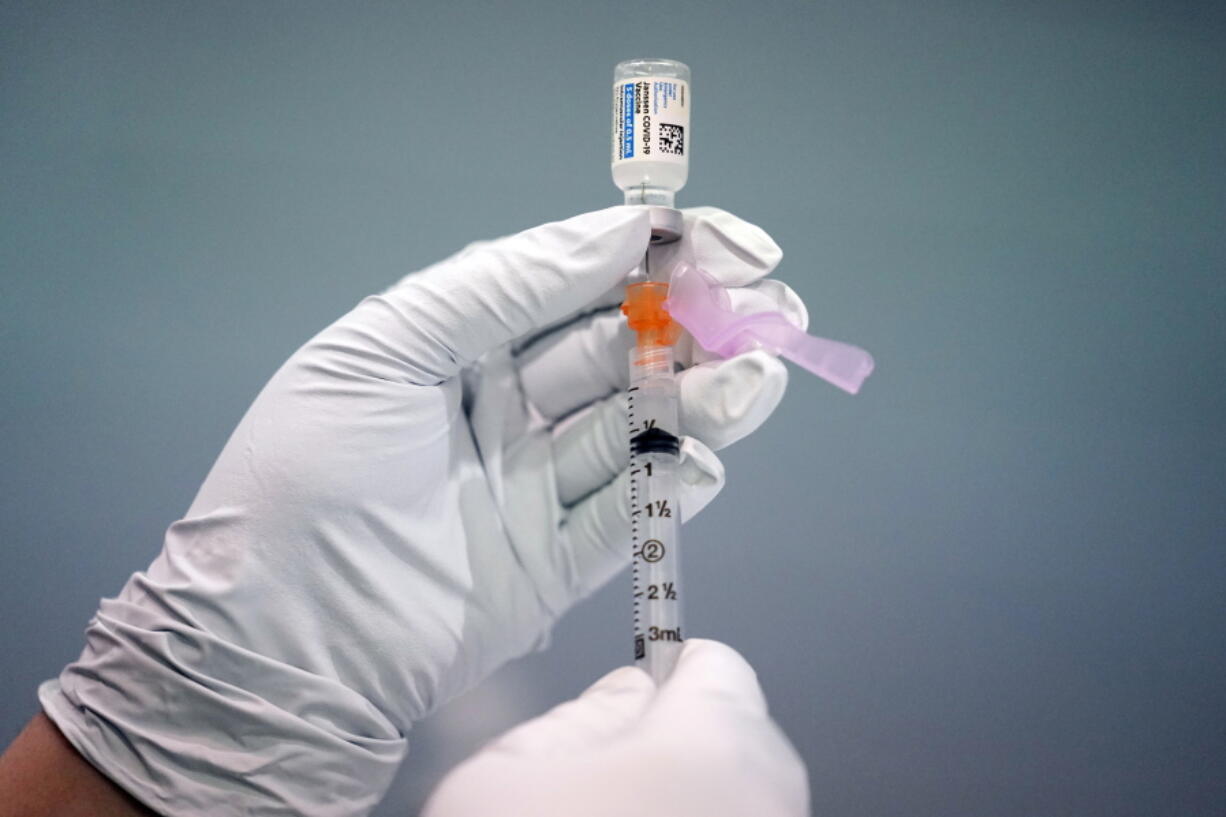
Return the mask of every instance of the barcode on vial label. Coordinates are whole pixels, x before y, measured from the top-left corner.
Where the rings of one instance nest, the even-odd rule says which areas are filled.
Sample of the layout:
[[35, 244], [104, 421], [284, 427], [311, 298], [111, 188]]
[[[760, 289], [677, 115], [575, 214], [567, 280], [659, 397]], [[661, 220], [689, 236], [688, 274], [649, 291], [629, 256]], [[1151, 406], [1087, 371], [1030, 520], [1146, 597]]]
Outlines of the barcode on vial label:
[[660, 123], [659, 140], [661, 153], [680, 156], [684, 155], [684, 126], [679, 125]]

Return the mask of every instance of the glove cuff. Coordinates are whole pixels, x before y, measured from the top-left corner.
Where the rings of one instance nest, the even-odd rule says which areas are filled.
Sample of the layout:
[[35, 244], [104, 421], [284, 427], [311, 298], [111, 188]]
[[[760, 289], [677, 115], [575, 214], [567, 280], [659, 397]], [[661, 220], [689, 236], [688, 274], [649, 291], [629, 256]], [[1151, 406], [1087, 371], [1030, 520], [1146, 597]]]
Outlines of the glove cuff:
[[367, 815], [380, 800], [407, 750], [407, 739], [365, 699], [334, 681], [238, 648], [182, 621], [118, 600], [107, 600], [86, 631], [87, 645], [80, 659], [40, 686], [39, 699], [47, 715], [86, 760], [143, 804], [163, 815], [237, 814], [256, 815], [310, 814], [333, 817]]

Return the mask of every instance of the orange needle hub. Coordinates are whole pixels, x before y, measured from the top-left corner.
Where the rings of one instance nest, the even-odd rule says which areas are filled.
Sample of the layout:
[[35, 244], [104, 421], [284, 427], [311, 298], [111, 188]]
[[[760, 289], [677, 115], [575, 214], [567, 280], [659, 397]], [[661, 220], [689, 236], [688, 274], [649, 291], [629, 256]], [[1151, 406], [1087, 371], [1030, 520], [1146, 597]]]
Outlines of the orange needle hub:
[[640, 347], [659, 346], [673, 346], [681, 333], [681, 326], [672, 320], [664, 305], [668, 295], [668, 283], [647, 281], [631, 284], [626, 286], [626, 298], [621, 308], [623, 313], [627, 316], [629, 326], [637, 335], [636, 345]]

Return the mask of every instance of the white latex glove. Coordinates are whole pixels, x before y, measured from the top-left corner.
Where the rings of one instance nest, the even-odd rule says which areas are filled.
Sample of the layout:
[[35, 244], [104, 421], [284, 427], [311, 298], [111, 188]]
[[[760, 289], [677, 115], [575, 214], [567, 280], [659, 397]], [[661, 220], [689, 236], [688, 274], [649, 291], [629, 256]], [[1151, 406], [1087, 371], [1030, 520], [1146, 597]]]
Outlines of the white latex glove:
[[432, 796], [422, 817], [626, 817], [803, 817], [809, 813], [807, 772], [787, 738], [768, 715], [765, 699], [751, 667], [733, 649], [715, 641], [692, 639], [686, 641], [675, 671], [657, 692], [650, 676], [635, 667], [623, 667], [611, 672], [575, 699], [509, 731], [451, 772]]
[[[555, 619], [628, 562], [624, 399], [629, 339], [614, 304], [619, 283], [641, 259], [650, 234], [646, 212], [619, 206], [469, 248], [366, 300], [295, 353], [265, 387], [228, 442], [184, 519], [170, 526], [161, 555], [91, 620], [82, 657], [39, 691], [44, 708], [84, 757], [159, 813], [359, 815], [377, 803], [406, 750], [410, 723], [479, 681], [507, 660], [543, 644]], [[758, 352], [688, 370], [680, 388], [683, 430], [681, 510], [692, 517], [723, 485], [723, 469], [712, 451], [756, 428], [780, 400], [787, 375], [778, 360]], [[718, 210], [688, 213], [685, 246], [714, 276], [741, 286], [740, 302], [767, 301], [804, 319], [798, 299], [779, 285], [759, 280], [780, 260], [779, 249], [762, 231]]]

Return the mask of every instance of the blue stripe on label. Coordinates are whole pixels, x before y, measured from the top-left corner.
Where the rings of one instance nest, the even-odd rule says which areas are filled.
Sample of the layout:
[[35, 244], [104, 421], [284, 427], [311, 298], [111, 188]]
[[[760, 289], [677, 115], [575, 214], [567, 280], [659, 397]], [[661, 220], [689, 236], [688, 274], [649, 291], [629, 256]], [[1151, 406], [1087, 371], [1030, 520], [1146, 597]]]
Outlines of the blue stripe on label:
[[623, 108], [622, 116], [623, 122], [621, 159], [626, 159], [634, 156], [634, 108], [635, 96], [633, 83], [628, 83], [623, 86], [622, 98]]

